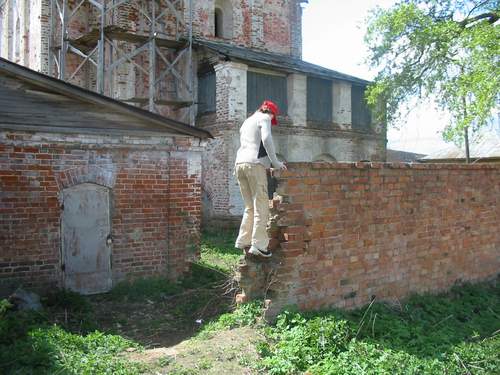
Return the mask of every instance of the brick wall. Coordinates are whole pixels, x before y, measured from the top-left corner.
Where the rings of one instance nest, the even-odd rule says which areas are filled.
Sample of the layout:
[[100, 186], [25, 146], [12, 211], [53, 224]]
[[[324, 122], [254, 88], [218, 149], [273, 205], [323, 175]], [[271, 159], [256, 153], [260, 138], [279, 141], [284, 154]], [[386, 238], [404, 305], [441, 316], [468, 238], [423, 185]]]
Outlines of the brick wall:
[[291, 1], [289, 5], [290, 13], [290, 41], [291, 55], [298, 58], [302, 59], [302, 8], [299, 1]]
[[60, 201], [63, 189], [79, 183], [90, 182], [106, 186], [111, 190], [111, 214], [113, 243], [112, 269], [114, 282], [124, 278], [161, 274], [176, 278], [188, 269], [188, 262], [198, 255], [201, 208], [201, 149], [194, 139], [182, 137], [144, 136], [65, 135], [0, 132], [0, 290], [15, 285], [43, 287], [61, 284], [61, 233], [60, 226], [61, 214]]
[[267, 297], [273, 301], [271, 311], [275, 313], [284, 305], [293, 304], [307, 310], [331, 307], [350, 308], [362, 306], [373, 299], [390, 300], [400, 299], [412, 293], [439, 292], [463, 281], [477, 281], [494, 277], [500, 271], [500, 234], [498, 227], [500, 216], [500, 164], [479, 165], [350, 163], [292, 163], [286, 172], [276, 173], [279, 184], [273, 210], [272, 246], [275, 250], [271, 261], [257, 261], [249, 259], [240, 268], [242, 288], [248, 297], [260, 296], [267, 290]]
[[[302, 44], [301, 35], [302, 27], [300, 2], [296, 0], [243, 0], [231, 2], [232, 8], [232, 38], [221, 40], [230, 43], [249, 48], [263, 49], [271, 52], [290, 55], [301, 58], [302, 52]], [[215, 0], [210, 0], [193, 2], [193, 34], [203, 38], [219, 40], [214, 37], [214, 14]]]

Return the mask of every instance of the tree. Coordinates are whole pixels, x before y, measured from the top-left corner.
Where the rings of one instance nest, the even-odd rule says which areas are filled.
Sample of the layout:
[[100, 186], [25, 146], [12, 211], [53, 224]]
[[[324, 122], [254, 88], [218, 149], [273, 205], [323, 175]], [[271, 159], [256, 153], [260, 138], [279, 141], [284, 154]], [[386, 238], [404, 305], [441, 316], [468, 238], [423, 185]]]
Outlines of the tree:
[[[403, 0], [386, 10], [378, 8], [373, 11], [368, 21], [368, 27], [365, 39], [369, 49], [369, 63], [378, 70], [378, 74], [367, 92], [367, 101], [373, 107], [378, 120], [393, 124], [401, 117], [402, 111], [415, 97], [424, 98], [433, 97], [440, 108], [450, 113], [452, 120], [443, 133], [445, 139], [461, 143], [469, 129], [476, 130], [485, 124], [499, 104], [500, 71], [500, 0], [471, 1], [467, 0]], [[385, 106], [377, 105], [385, 102]]]

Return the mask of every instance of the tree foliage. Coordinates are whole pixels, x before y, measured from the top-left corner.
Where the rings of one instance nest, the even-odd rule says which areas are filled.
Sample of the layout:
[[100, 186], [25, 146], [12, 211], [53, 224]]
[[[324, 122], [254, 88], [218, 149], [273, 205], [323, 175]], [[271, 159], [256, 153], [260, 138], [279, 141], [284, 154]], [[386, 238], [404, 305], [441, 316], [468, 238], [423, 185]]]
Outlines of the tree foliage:
[[[500, 0], [471, 1], [467, 0], [401, 0], [389, 9], [378, 8], [373, 11], [368, 21], [368, 27], [365, 39], [369, 49], [369, 60], [372, 66], [378, 70], [378, 74], [367, 93], [368, 103], [375, 109], [378, 120], [384, 120], [393, 125], [401, 116], [403, 108], [410, 103], [413, 98], [426, 98], [433, 97], [440, 108], [449, 112], [452, 118], [444, 133], [445, 140], [460, 140], [465, 128], [477, 129], [486, 123], [499, 104], [500, 70]], [[377, 112], [382, 106], [386, 110]], [[385, 102], [385, 106], [376, 105]]]

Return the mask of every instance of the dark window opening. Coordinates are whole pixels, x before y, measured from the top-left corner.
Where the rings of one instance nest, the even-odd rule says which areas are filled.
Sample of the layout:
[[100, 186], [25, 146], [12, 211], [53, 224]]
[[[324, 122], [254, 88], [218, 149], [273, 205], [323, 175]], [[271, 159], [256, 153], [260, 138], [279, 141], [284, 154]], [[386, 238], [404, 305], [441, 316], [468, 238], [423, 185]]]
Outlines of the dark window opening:
[[329, 123], [332, 122], [332, 83], [331, 81], [313, 77], [307, 77], [307, 120], [325, 123]]
[[216, 79], [215, 72], [211, 71], [198, 76], [198, 114], [202, 114], [216, 111]]
[[247, 74], [247, 112], [254, 112], [264, 100], [270, 100], [276, 103], [280, 110], [280, 114], [283, 115], [287, 114], [287, 81], [286, 77], [272, 75], [259, 73], [248, 71]]
[[223, 38], [223, 14], [221, 9], [219, 8], [215, 8], [214, 20], [215, 32], [214, 31], [215, 37]]
[[352, 128], [358, 130], [368, 130], [371, 125], [371, 111], [366, 101], [365, 94], [366, 87], [353, 85], [351, 89], [351, 101], [352, 123]]

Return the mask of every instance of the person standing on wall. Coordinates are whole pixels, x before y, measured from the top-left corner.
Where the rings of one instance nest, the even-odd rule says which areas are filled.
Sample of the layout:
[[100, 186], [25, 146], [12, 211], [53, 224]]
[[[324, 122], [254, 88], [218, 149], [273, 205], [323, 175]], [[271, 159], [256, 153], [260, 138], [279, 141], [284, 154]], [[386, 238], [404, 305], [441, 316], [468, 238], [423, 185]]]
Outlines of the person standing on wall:
[[256, 112], [244, 121], [240, 129], [240, 146], [237, 152], [235, 164], [235, 172], [239, 185], [245, 208], [238, 236], [234, 246], [247, 252], [252, 255], [263, 257], [270, 257], [272, 253], [268, 250], [269, 238], [267, 232], [267, 224], [269, 216], [269, 204], [266, 169], [272, 166], [278, 169], [287, 170], [286, 165], [277, 159], [271, 132], [271, 125], [277, 125], [278, 106], [271, 101], [265, 100]]

